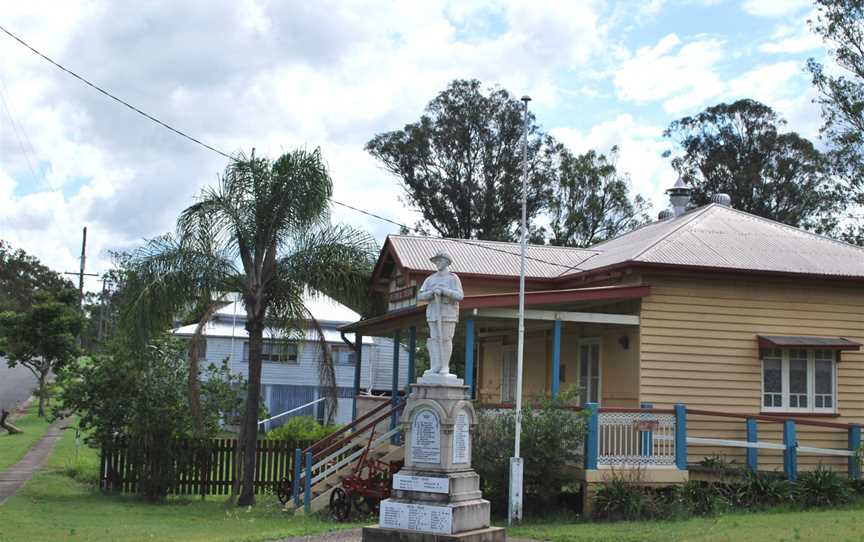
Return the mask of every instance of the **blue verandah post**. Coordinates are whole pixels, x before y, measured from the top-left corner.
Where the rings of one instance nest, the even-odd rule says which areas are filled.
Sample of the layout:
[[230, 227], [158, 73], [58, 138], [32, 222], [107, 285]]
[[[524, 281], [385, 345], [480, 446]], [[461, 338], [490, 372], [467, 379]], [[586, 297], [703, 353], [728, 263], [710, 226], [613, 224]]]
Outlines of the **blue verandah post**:
[[[354, 387], [354, 394], [352, 406], [352, 421], [357, 418], [357, 398], [359, 394], [361, 378], [362, 352], [362, 337], [359, 333], [355, 333], [355, 356]], [[370, 381], [370, 388], [372, 383]]]
[[[758, 443], [758, 431], [757, 420], [753, 418], [747, 418], [746, 423], [746, 434], [747, 442], [753, 444]], [[758, 448], [746, 448], [746, 463], [748, 468], [754, 473], [758, 472]]]
[[797, 443], [795, 422], [787, 419], [784, 423], [783, 435], [785, 448], [784, 453], [784, 472], [788, 480], [793, 481], [797, 479]]
[[861, 450], [861, 426], [854, 425], [849, 427], [848, 434], [848, 438], [849, 450], [855, 453], [855, 455], [848, 458], [848, 474], [851, 479], [861, 479], [861, 458], [859, 454]]
[[682, 404], [677, 404], [674, 406], [675, 416], [675, 457], [676, 467], [680, 470], [688, 470], [687, 455], [688, 455], [687, 446], [686, 413], [686, 406]]
[[[393, 343], [393, 362], [392, 375], [391, 398], [391, 404], [394, 408], [391, 415], [390, 430], [394, 429], [397, 425], [399, 418], [399, 413], [394, 409], [399, 400], [399, 371], [400, 351], [401, 329], [394, 330]], [[391, 443], [395, 445], [399, 445], [399, 438], [398, 434], [394, 434], [391, 438]]]
[[305, 465], [304, 488], [304, 510], [307, 514], [311, 512], [311, 506], [312, 494], [311, 489], [312, 467], [312, 452], [306, 452]]
[[302, 452], [300, 448], [295, 449], [294, 461], [292, 490], [295, 509], [299, 507], [300, 503], [300, 482], [301, 474]]
[[585, 440], [585, 449], [584, 458], [586, 470], [596, 470], [598, 461], [599, 449], [599, 424], [598, 403], [587, 403], [583, 406], [589, 411], [589, 416], [587, 424], [587, 432]]
[[[648, 430], [646, 431], [640, 431], [640, 455], [648, 457], [653, 455], [653, 430]], [[653, 403], [640, 403], [640, 408], [645, 409], [653, 409]]]
[[475, 398], [474, 377], [474, 361], [475, 339], [475, 327], [473, 318], [466, 319], [465, 359], [465, 384], [468, 388], [471, 400]]
[[416, 326], [410, 326], [409, 329], [408, 356], [408, 370], [407, 381], [409, 388], [405, 391], [410, 394], [410, 385], [416, 382], [416, 346], [417, 330]]
[[553, 324], [552, 365], [552, 371], [551, 392], [553, 397], [555, 397], [559, 394], [560, 388], [560, 368], [561, 338], [561, 332], [562, 324], [560, 320], [555, 320]]

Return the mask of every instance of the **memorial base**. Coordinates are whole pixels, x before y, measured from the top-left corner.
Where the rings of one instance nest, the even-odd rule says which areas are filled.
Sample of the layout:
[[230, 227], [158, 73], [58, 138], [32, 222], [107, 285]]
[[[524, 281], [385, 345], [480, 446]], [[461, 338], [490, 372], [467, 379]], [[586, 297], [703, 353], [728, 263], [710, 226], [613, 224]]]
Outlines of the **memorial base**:
[[498, 527], [490, 527], [454, 534], [438, 534], [382, 528], [377, 526], [363, 527], [362, 534], [364, 542], [504, 542], [506, 538], [505, 529]]

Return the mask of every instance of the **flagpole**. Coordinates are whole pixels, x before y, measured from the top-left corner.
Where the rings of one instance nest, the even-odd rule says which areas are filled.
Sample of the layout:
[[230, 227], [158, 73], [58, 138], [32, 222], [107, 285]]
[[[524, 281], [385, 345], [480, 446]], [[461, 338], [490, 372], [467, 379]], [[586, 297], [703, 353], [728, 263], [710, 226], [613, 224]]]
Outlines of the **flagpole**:
[[518, 333], [516, 390], [514, 455], [510, 462], [510, 484], [508, 524], [520, 523], [522, 519], [523, 473], [523, 462], [520, 456], [520, 445], [522, 414], [522, 390], [524, 355], [524, 313], [525, 283], [525, 262], [527, 238], [527, 187], [528, 165], [527, 140], [528, 136], [528, 103], [531, 99], [528, 95], [521, 98], [524, 104], [523, 137], [523, 149], [522, 201], [521, 214], [520, 241], [520, 267]]

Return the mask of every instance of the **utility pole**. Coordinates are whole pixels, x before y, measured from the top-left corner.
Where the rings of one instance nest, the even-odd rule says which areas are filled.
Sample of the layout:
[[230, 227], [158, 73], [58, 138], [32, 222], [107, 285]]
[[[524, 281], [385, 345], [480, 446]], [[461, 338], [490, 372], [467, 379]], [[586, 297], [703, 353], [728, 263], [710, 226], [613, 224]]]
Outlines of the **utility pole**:
[[527, 230], [527, 187], [528, 165], [527, 145], [528, 129], [528, 102], [532, 99], [528, 96], [524, 96], [520, 99], [524, 102], [523, 148], [522, 206], [521, 211], [520, 257], [519, 307], [518, 328], [515, 421], [515, 431], [514, 454], [510, 462], [510, 483], [508, 524], [517, 524], [522, 521], [523, 501], [523, 462], [520, 456], [520, 448], [522, 413], [522, 395], [524, 352], [524, 327], [525, 281]]
[[84, 285], [84, 279], [86, 255], [86, 249], [87, 229], [86, 225], [83, 229], [82, 246], [80, 260], [79, 287], [79, 307], [83, 309]]

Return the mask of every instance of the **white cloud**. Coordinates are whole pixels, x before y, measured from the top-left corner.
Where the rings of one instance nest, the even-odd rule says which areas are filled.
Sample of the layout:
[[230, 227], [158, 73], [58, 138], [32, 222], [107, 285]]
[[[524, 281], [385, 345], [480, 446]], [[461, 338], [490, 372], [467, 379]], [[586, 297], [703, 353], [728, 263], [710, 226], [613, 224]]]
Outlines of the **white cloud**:
[[714, 38], [703, 38], [684, 44], [674, 32], [662, 38], [656, 45], [639, 48], [632, 57], [624, 62], [614, 75], [614, 83], [619, 99], [641, 103], [664, 100], [664, 108], [667, 112], [674, 113], [697, 106], [722, 91], [722, 82], [715, 72], [715, 66], [724, 56], [724, 41]]
[[741, 8], [748, 14], [761, 17], [781, 17], [794, 14], [812, 6], [812, 0], [746, 0], [741, 3]]
[[[417, 119], [425, 104], [452, 79], [477, 77], [489, 85], [499, 84], [519, 95], [529, 92], [540, 107], [552, 107], [566, 96], [557, 81], [562, 72], [585, 67], [607, 51], [608, 29], [599, 1], [541, 2], [492, 0], [467, 6], [460, 2], [389, 2], [381, 0], [295, 4], [248, 0], [231, 4], [186, 2], [131, 4], [95, 0], [76, 2], [33, 2], [6, 10], [4, 24], [42, 51], [147, 111], [229, 153], [254, 146], [259, 153], [273, 155], [295, 146], [321, 146], [331, 167], [336, 198], [411, 224], [418, 216], [398, 203], [398, 182], [382, 171], [362, 147], [377, 132], [395, 129]], [[152, 124], [67, 76], [4, 36], [0, 40], [3, 79], [12, 111], [34, 144], [33, 159], [46, 174], [32, 181], [23, 153], [0, 117], [0, 236], [33, 253], [57, 270], [76, 267], [82, 226], [88, 225], [89, 270], [100, 271], [108, 267], [107, 249], [125, 248], [172, 228], [175, 217], [203, 185], [213, 183], [226, 161]], [[395, 228], [342, 209], [334, 209], [334, 215], [381, 235]]]
[[798, 61], [786, 61], [777, 63], [764, 65], [754, 68], [731, 80], [727, 83], [725, 94], [732, 97], [740, 98], [749, 97], [769, 104], [782, 97], [799, 93], [801, 86], [794, 84], [796, 79], [803, 79], [803, 66]]
[[771, 54], [793, 54], [806, 52], [823, 47], [822, 39], [810, 30], [809, 20], [813, 20], [818, 16], [815, 10], [798, 17], [795, 22], [778, 24], [770, 40], [763, 43], [758, 47], [761, 52]]

